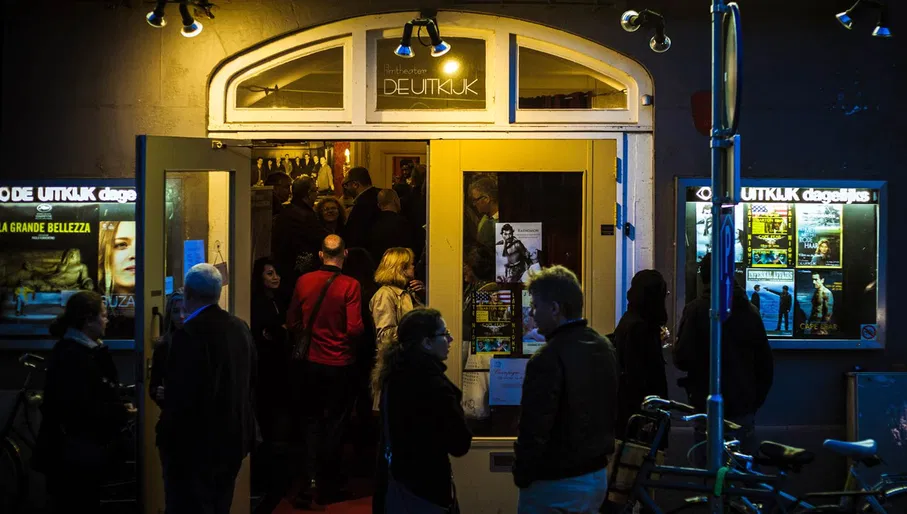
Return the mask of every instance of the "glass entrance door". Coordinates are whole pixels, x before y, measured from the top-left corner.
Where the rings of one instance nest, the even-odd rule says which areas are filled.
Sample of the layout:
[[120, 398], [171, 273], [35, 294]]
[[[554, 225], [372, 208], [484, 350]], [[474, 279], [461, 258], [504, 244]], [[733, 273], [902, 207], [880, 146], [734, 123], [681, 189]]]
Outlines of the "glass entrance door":
[[[215, 264], [225, 279], [219, 306], [248, 322], [251, 260], [250, 144], [242, 142], [146, 136], [138, 136], [137, 141], [137, 237], [143, 250], [137, 257], [136, 348], [140, 371], [137, 375], [140, 416], [141, 504], [145, 513], [156, 514], [164, 511], [164, 493], [161, 467], [155, 441], [155, 428], [160, 412], [149, 386], [152, 355], [157, 342], [172, 329], [170, 311], [177, 311], [184, 276], [192, 266], [199, 263]], [[232, 513], [249, 512], [249, 465], [245, 462], [238, 478]]]

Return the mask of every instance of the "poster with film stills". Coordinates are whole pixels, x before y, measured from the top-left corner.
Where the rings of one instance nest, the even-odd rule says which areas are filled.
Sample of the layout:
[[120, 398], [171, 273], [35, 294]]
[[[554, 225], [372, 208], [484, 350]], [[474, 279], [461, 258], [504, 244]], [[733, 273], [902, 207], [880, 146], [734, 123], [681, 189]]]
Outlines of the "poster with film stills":
[[473, 353], [490, 355], [495, 354], [510, 354], [513, 350], [513, 346], [515, 335], [512, 292], [508, 290], [501, 290], [497, 291], [474, 291], [474, 320], [472, 329], [473, 339]]
[[795, 293], [795, 269], [771, 269], [749, 268], [746, 271], [746, 292], [751, 302], [759, 310], [766, 332], [770, 336], [792, 337], [795, 325], [795, 320], [793, 314], [793, 300]]
[[752, 203], [747, 205], [747, 215], [748, 231], [747, 236], [749, 260], [747, 267], [788, 267], [791, 259], [790, 205], [783, 203]]
[[826, 268], [840, 268], [842, 264], [842, 226], [843, 210], [841, 205], [798, 205], [796, 210], [797, 230], [797, 267]]
[[838, 308], [841, 304], [843, 289], [843, 274], [839, 271], [813, 270], [796, 270], [796, 310], [795, 317], [798, 322], [798, 327], [804, 336], [813, 337], [832, 337], [840, 335], [838, 315]]
[[[700, 261], [711, 249], [712, 226], [711, 207], [711, 203], [705, 202], [694, 202], [696, 215], [696, 262]], [[741, 263], [744, 262], [744, 243], [746, 239], [746, 228], [744, 225], [744, 207], [741, 203], [735, 206], [735, 262]]]

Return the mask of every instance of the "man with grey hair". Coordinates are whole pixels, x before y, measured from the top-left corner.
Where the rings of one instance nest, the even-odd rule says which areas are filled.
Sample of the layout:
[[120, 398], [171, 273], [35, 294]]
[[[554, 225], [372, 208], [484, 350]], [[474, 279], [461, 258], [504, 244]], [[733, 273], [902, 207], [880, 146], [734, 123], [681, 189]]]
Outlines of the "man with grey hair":
[[256, 438], [256, 433], [252, 402], [256, 365], [256, 353], [253, 338], [247, 324], [219, 307], [223, 277], [213, 265], [203, 263], [191, 267], [184, 281], [184, 310], [187, 314], [183, 327], [173, 334], [164, 380], [167, 395], [157, 427], [157, 441], [163, 465], [167, 514], [206, 512], [228, 514], [231, 506], [235, 480], [243, 460], [251, 450]]
[[400, 213], [401, 203], [397, 193], [392, 189], [381, 189], [377, 195], [378, 206], [380, 210], [369, 235], [368, 250], [375, 262], [379, 263], [387, 249], [395, 247], [402, 247], [412, 249], [417, 256], [416, 250], [421, 251], [421, 245], [415, 244], [415, 229], [409, 220]]
[[598, 513], [607, 493], [606, 472], [607, 462], [614, 450], [614, 432], [618, 375], [615, 349], [607, 339], [588, 326], [583, 316], [583, 291], [575, 274], [561, 265], [542, 270], [531, 278], [528, 287], [532, 303], [531, 314], [547, 343], [532, 356], [526, 368], [521, 401], [521, 415], [513, 469], [514, 482], [520, 488], [518, 514], [530, 514], [554, 512]]
[[475, 209], [482, 217], [478, 223], [476, 238], [479, 243], [494, 251], [496, 236], [495, 224], [499, 221], [498, 186], [496, 180], [488, 176], [481, 176], [473, 181], [470, 185], [468, 194], [469, 200]]

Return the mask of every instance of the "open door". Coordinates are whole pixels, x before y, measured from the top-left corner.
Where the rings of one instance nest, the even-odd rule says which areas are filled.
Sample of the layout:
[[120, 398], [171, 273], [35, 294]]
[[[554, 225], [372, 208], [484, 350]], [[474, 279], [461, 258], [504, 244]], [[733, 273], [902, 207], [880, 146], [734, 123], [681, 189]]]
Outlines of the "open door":
[[[136, 349], [138, 362], [137, 383], [140, 417], [140, 503], [145, 514], [164, 513], [164, 492], [161, 466], [155, 442], [155, 427], [160, 411], [149, 395], [148, 386], [150, 363], [155, 342], [163, 328], [168, 296], [181, 289], [184, 275], [190, 267], [203, 261], [218, 266], [225, 277], [220, 306], [248, 322], [251, 266], [251, 214], [250, 193], [251, 147], [250, 142], [150, 136], [137, 136], [136, 152], [138, 200], [137, 205], [137, 236], [142, 250], [137, 257]], [[249, 466], [246, 458], [237, 480], [232, 514], [249, 513]]]

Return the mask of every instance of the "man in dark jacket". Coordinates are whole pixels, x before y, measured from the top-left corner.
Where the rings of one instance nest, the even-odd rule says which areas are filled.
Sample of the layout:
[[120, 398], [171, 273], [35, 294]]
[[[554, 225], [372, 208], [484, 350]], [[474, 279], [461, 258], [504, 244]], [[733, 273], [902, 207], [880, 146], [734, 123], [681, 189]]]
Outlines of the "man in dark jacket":
[[412, 225], [400, 212], [400, 200], [395, 191], [391, 189], [381, 189], [377, 198], [380, 211], [369, 235], [369, 243], [368, 250], [375, 262], [379, 263], [386, 250], [393, 247], [402, 247], [411, 249], [418, 257], [417, 250], [421, 252], [421, 245], [414, 245], [414, 230]]
[[532, 315], [547, 342], [528, 362], [523, 385], [518, 439], [515, 445], [514, 482], [520, 488], [519, 514], [558, 512], [597, 512], [606, 496], [606, 464], [614, 449], [614, 426], [616, 411], [617, 373], [615, 350], [609, 341], [590, 328], [582, 317], [584, 300], [581, 287], [575, 275], [561, 265], [543, 270], [533, 277], [528, 287], [532, 300]]
[[380, 213], [377, 200], [379, 189], [373, 187], [369, 172], [365, 167], [355, 167], [350, 169], [343, 183], [344, 189], [354, 197], [354, 204], [344, 228], [343, 237], [348, 247], [358, 247], [367, 248], [369, 241], [369, 234]]
[[164, 381], [167, 395], [157, 427], [157, 443], [161, 453], [164, 475], [167, 514], [206, 512], [228, 514], [231, 506], [235, 481], [243, 460], [256, 442], [256, 428], [252, 402], [256, 365], [255, 345], [250, 331], [246, 323], [218, 307], [223, 278], [211, 264], [198, 264], [190, 269], [185, 280], [184, 310], [189, 313], [182, 328], [174, 334]]
[[[742, 432], [734, 435], [740, 440], [744, 453], [752, 454], [756, 442], [754, 436], [755, 414], [765, 401], [773, 381], [773, 357], [763, 322], [758, 310], [751, 304], [744, 289], [735, 283], [731, 315], [722, 325], [722, 392], [725, 418], [744, 426]], [[704, 287], [702, 295], [685, 307], [680, 323], [677, 341], [673, 349], [674, 364], [680, 370], [689, 373], [677, 383], [686, 388], [690, 403], [702, 412], [706, 411], [709, 388], [710, 366], [710, 291], [711, 255], [707, 254], [700, 263], [700, 274]], [[705, 451], [696, 454], [696, 464], [705, 465]], [[704, 440], [704, 427], [697, 427], [697, 439]]]
[[751, 296], [750, 301], [752, 304], [760, 314], [760, 318], [762, 314], [761, 311], [761, 297], [760, 295], [761, 287], [758, 283], [754, 287], [754, 291]]
[[318, 194], [314, 181], [305, 175], [293, 182], [291, 202], [276, 216], [272, 233], [271, 254], [275, 261], [278, 273], [283, 279], [282, 283], [290, 289], [296, 284], [296, 280], [303, 274], [319, 268], [318, 255], [322, 242], [329, 233], [319, 221], [313, 207]]

